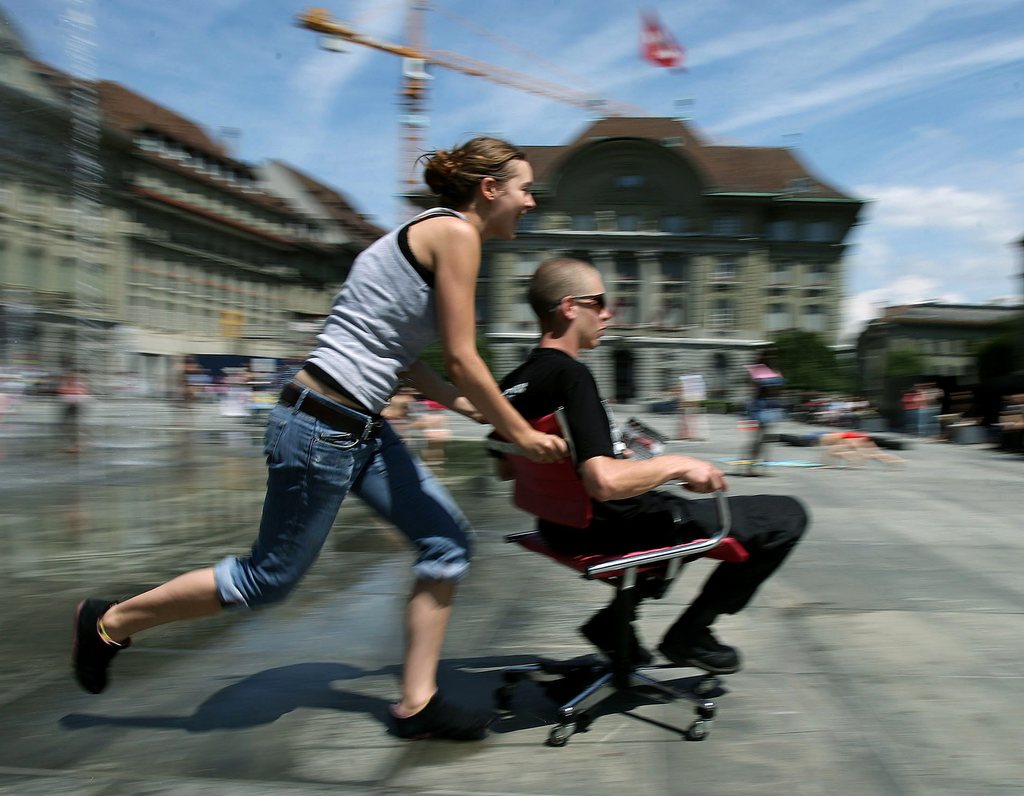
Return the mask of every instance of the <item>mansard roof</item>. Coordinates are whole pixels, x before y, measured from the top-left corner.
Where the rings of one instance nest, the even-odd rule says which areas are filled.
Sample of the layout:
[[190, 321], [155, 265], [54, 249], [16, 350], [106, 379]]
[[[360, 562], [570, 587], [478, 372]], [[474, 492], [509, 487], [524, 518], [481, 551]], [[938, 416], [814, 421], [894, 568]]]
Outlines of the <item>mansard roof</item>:
[[231, 159], [223, 145], [210, 137], [199, 125], [174, 111], [134, 92], [115, 82], [102, 80], [97, 86], [102, 115], [106, 123], [133, 138], [138, 133], [145, 131], [158, 132], [180, 143], [217, 158], [233, 162], [249, 171], [249, 167]]
[[544, 182], [553, 177], [568, 159], [596, 142], [618, 139], [642, 139], [654, 142], [690, 160], [702, 179], [707, 194], [763, 194], [781, 197], [859, 201], [814, 174], [791, 149], [782, 147], [753, 147], [713, 144], [683, 121], [664, 117], [611, 117], [595, 121], [567, 145], [523, 147], [532, 165], [538, 182]]
[[969, 325], [988, 325], [1000, 323], [1024, 313], [1024, 306], [989, 304], [948, 304], [937, 302], [922, 302], [924, 303], [889, 306], [883, 309], [882, 322], [889, 323], [921, 325], [946, 324]]
[[330, 213], [332, 219], [339, 223], [343, 228], [359, 241], [366, 244], [382, 236], [387, 231], [370, 222], [355, 209], [346, 196], [287, 163], [278, 161], [278, 165], [284, 168], [296, 178], [303, 187], [307, 191]]

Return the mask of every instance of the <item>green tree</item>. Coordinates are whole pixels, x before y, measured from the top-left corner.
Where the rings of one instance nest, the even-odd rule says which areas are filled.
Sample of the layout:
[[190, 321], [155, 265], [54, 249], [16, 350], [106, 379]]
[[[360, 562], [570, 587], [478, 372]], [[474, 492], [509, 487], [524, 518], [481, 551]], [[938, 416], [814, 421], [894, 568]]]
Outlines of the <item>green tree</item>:
[[979, 379], [983, 383], [987, 383], [1009, 375], [1013, 372], [1015, 363], [1015, 342], [1011, 335], [1005, 334], [997, 338], [987, 341], [980, 346], [977, 352], [976, 361]]
[[1024, 364], [1024, 350], [1019, 350], [1020, 342], [1024, 338], [1021, 334], [1021, 327], [1024, 323], [1024, 313], [1019, 317], [996, 325], [990, 338], [979, 343], [975, 351], [976, 364], [980, 382], [985, 383], [998, 381], [1014, 373], [1017, 368]]
[[905, 380], [919, 377], [924, 374], [926, 363], [924, 357], [914, 349], [899, 346], [888, 353], [885, 363], [884, 376], [890, 380]]
[[[421, 360], [446, 378], [449, 378], [445, 368], [443, 350], [439, 341], [426, 347], [420, 355]], [[493, 373], [493, 356], [490, 348], [486, 340], [482, 335], [478, 335], [476, 341], [477, 350], [487, 367]]]
[[787, 388], [797, 390], [852, 392], [854, 388], [853, 377], [849, 369], [843, 366], [823, 335], [808, 331], [790, 330], [779, 333], [768, 351], [768, 360], [785, 377]]

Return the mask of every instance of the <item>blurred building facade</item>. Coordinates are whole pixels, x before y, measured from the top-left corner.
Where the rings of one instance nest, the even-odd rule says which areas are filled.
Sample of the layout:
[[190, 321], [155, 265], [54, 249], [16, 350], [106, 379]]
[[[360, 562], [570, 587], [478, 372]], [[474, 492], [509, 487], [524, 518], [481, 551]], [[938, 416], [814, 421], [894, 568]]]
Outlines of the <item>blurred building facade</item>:
[[[7, 144], [0, 175], [0, 363], [30, 362], [52, 369], [84, 323], [108, 330], [111, 356], [92, 370], [138, 376], [156, 392], [166, 392], [188, 355], [222, 354], [254, 359], [302, 356], [356, 253], [383, 231], [366, 222], [339, 193], [281, 161], [251, 167], [193, 122], [113, 82], [94, 84], [102, 128], [98, 158], [102, 178], [97, 267], [86, 281], [75, 227], [81, 227], [67, 176], [74, 157], [68, 76], [30, 58], [11, 26], [0, 20], [0, 122]], [[812, 173], [791, 149], [712, 145], [681, 119], [611, 118], [597, 121], [564, 146], [525, 147], [535, 170], [537, 209], [523, 219], [517, 240], [487, 245], [478, 294], [478, 318], [490, 341], [496, 371], [505, 372], [520, 362], [535, 339], [535, 322], [525, 301], [525, 283], [541, 259], [561, 255], [582, 257], [600, 267], [616, 314], [601, 349], [586, 355], [606, 395], [624, 402], [673, 390], [681, 374], [703, 373], [713, 396], [736, 397], [743, 392], [747, 366], [778, 331], [795, 328], [819, 332], [834, 344], [839, 333], [846, 240], [864, 204]]]
[[[1018, 321], [1017, 330], [1017, 342], [1015, 367], [1018, 374], [1024, 375], [1024, 313], [1023, 311]], [[1017, 243], [1021, 257], [1020, 286], [1021, 306], [1024, 307], [1024, 236]]]
[[[4, 141], [0, 170], [0, 364], [55, 370], [74, 349], [82, 329], [105, 329], [105, 354], [85, 363], [97, 384], [128, 377], [153, 394], [174, 393], [186, 356], [225, 355], [244, 361], [302, 356], [356, 254], [382, 232], [359, 215], [342, 195], [279, 162], [256, 168], [233, 157], [226, 146], [191, 121], [113, 82], [91, 83], [99, 118], [97, 164], [100, 186], [95, 221], [82, 214], [69, 176], [83, 153], [75, 148], [71, 77], [30, 58], [13, 27], [0, 16], [0, 133]], [[96, 270], [84, 268], [81, 227], [86, 222], [94, 234]]]
[[884, 411], [895, 411], [896, 390], [909, 384], [894, 385], [888, 377], [887, 363], [895, 351], [910, 351], [917, 355], [922, 363], [919, 379], [936, 379], [949, 384], [974, 385], [979, 381], [977, 354], [980, 346], [1006, 332], [1010, 323], [1024, 319], [1024, 307], [992, 304], [979, 305], [927, 302], [918, 304], [883, 307], [881, 316], [869, 321], [857, 341], [858, 369], [866, 391], [865, 397]]
[[600, 269], [616, 315], [601, 347], [585, 356], [606, 395], [622, 402], [643, 399], [673, 390], [684, 373], [703, 373], [713, 396], [740, 397], [747, 381], [745, 368], [778, 331], [796, 328], [822, 333], [831, 344], [837, 342], [844, 285], [845, 241], [864, 204], [814, 175], [791, 149], [720, 146], [709, 143], [684, 121], [665, 118], [610, 118], [596, 121], [565, 146], [524, 147], [534, 168], [536, 209], [522, 219], [516, 241], [488, 243], [477, 315], [484, 322], [498, 371], [505, 372], [522, 360], [536, 338], [536, 323], [525, 301], [526, 282], [540, 260], [562, 255], [587, 259]]

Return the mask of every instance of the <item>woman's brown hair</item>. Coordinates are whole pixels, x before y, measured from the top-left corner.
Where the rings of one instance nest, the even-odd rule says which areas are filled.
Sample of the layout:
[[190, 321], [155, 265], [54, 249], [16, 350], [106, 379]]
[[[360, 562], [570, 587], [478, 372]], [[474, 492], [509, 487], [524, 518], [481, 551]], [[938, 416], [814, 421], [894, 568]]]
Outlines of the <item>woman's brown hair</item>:
[[458, 209], [468, 205], [478, 184], [487, 176], [503, 182], [514, 176], [513, 160], [527, 160], [525, 153], [507, 142], [497, 138], [481, 136], [474, 138], [451, 150], [438, 150], [425, 156], [424, 180], [433, 193], [438, 196], [441, 206]]

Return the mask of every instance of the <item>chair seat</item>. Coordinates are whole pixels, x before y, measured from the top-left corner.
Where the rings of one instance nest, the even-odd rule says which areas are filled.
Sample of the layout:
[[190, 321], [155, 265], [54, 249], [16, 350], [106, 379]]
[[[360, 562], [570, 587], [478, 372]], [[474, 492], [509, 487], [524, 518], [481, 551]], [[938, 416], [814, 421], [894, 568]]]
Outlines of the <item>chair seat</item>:
[[[558, 551], [549, 546], [539, 531], [509, 535], [508, 540], [516, 543], [528, 550], [544, 555], [561, 564], [584, 574], [592, 566], [623, 557], [624, 554], [611, 555], [593, 554], [570, 554]], [[735, 563], [741, 563], [747, 560], [749, 554], [739, 541], [731, 537], [726, 537], [719, 545], [698, 557], [702, 557]], [[657, 563], [639, 567], [637, 572], [646, 572], [663, 568], [664, 564]], [[604, 579], [622, 575], [622, 569], [600, 574], [597, 578]], [[629, 555], [660, 551], [669, 548], [656, 548], [649, 551], [632, 551]]]

